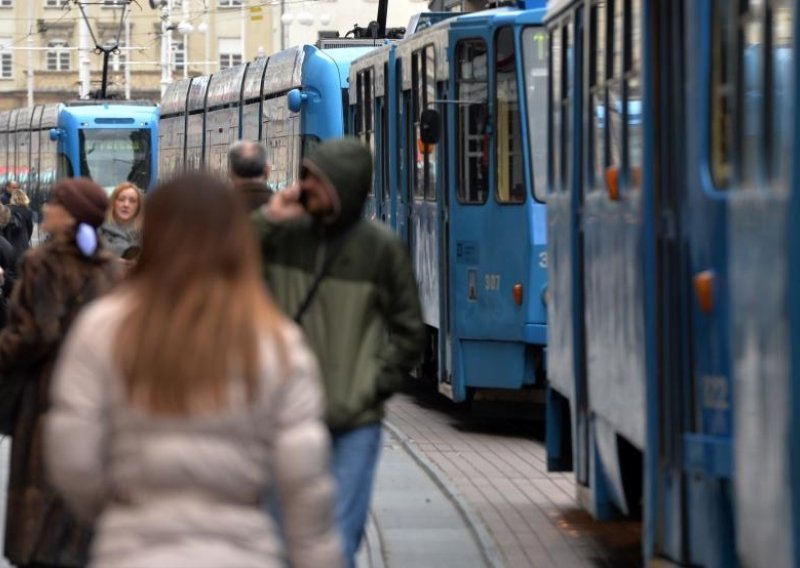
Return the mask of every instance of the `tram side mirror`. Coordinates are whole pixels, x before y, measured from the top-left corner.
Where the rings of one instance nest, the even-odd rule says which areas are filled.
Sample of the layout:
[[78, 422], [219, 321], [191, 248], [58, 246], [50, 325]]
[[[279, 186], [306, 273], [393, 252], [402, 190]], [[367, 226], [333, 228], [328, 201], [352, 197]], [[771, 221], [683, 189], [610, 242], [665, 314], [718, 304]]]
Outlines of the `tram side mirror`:
[[437, 144], [439, 142], [441, 131], [441, 118], [439, 112], [433, 109], [426, 109], [422, 111], [420, 118], [420, 138], [423, 143], [427, 145]]
[[291, 89], [287, 94], [287, 103], [290, 111], [294, 113], [300, 112], [301, 109], [305, 101], [308, 99], [308, 95], [304, 93], [299, 89]]
[[51, 141], [57, 141], [60, 139], [61, 135], [61, 130], [57, 128], [53, 128], [49, 130], [49, 137]]

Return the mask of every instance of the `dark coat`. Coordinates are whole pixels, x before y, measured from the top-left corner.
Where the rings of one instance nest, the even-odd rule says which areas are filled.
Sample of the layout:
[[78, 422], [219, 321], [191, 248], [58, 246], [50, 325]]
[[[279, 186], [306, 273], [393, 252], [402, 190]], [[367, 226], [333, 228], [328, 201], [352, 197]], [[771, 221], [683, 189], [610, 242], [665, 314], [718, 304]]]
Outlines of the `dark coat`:
[[33, 219], [32, 212], [28, 207], [13, 205], [10, 206], [11, 218], [9, 222], [2, 230], [2, 236], [6, 238], [14, 248], [18, 259], [29, 248], [30, 240], [33, 228]]
[[252, 212], [268, 202], [274, 192], [263, 182], [251, 181], [244, 181], [237, 184], [236, 187], [243, 199], [248, 211]]
[[18, 280], [11, 297], [7, 327], [0, 334], [0, 372], [5, 380], [22, 381], [24, 386], [13, 433], [7, 504], [5, 555], [15, 565], [41, 563], [62, 566], [84, 566], [87, 562], [91, 531], [78, 523], [46, 481], [43, 463], [42, 439], [43, 417], [48, 407], [51, 373], [62, 341], [73, 319], [83, 305], [111, 288], [116, 279], [117, 268], [110, 254], [103, 249], [90, 258], [84, 257], [77, 248], [73, 238], [58, 237], [28, 252], [20, 262]]
[[2, 267], [4, 273], [2, 285], [0, 287], [0, 329], [6, 326], [7, 319], [8, 302], [16, 277], [16, 265], [18, 258], [12, 245], [4, 237], [0, 236], [0, 267]]
[[361, 213], [372, 182], [371, 153], [352, 137], [318, 145], [303, 162], [305, 167], [319, 170], [339, 197], [340, 213], [329, 223], [301, 219], [281, 224], [271, 223], [259, 212], [252, 216], [260, 243], [266, 279], [275, 302], [290, 318], [295, 315], [319, 273], [319, 259], [325, 257], [328, 264], [325, 278], [320, 281], [315, 296], [301, 320], [307, 338], [319, 361], [327, 396], [327, 424], [332, 431], [341, 432], [380, 422], [383, 416], [385, 400], [405, 384], [409, 372], [420, 357], [425, 345], [425, 331], [415, 277], [409, 257], [402, 242], [383, 224], [363, 219]]

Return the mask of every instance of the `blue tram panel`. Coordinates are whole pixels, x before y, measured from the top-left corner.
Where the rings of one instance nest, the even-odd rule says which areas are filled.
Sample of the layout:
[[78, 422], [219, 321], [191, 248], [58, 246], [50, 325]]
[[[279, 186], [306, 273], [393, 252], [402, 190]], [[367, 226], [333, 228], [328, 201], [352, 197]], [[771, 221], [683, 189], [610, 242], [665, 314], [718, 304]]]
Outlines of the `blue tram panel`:
[[131, 181], [147, 191], [156, 179], [158, 139], [157, 132], [159, 111], [155, 104], [81, 101], [66, 104], [36, 105], [31, 108], [0, 112], [0, 185], [14, 178], [30, 196], [34, 213], [39, 216], [41, 206], [46, 200], [54, 181], [67, 177], [87, 176], [93, 179], [109, 191], [120, 182]]
[[[440, 392], [459, 402], [488, 388], [515, 391], [542, 383], [546, 340], [547, 262], [546, 209], [542, 201], [546, 152], [547, 59], [542, 9], [503, 8], [448, 18], [354, 61], [350, 71], [350, 123], [354, 133], [373, 148], [376, 160], [375, 178], [365, 214], [388, 223], [406, 243], [416, 271], [430, 344], [425, 367], [436, 374]], [[436, 144], [422, 142], [426, 111], [434, 111], [441, 136]]]
[[702, 566], [800, 566], [800, 431], [793, 417], [800, 398], [795, 390], [800, 316], [792, 289], [800, 277], [797, 232], [790, 227], [800, 208], [793, 159], [798, 150], [796, 38], [798, 2], [788, 2], [770, 9], [767, 19], [758, 3], [629, 1], [616, 3], [567, 0], [551, 2], [547, 20], [550, 70], [548, 190], [551, 342], [549, 352], [548, 462], [553, 466], [574, 466], [585, 504], [599, 517], [633, 513], [643, 504], [645, 558], [664, 556], [682, 564]]
[[375, 47], [366, 45], [323, 50], [311, 45], [297, 46], [247, 63], [222, 70], [214, 75], [197, 77], [187, 81], [173, 83], [165, 92], [162, 102], [164, 109], [161, 124], [163, 141], [169, 144], [169, 154], [162, 158], [164, 176], [176, 171], [206, 167], [220, 173], [227, 171], [227, 151], [230, 143], [243, 138], [262, 141], [266, 145], [271, 169], [269, 183], [276, 191], [291, 185], [297, 177], [302, 157], [320, 140], [342, 136], [347, 132], [344, 113], [350, 62]]

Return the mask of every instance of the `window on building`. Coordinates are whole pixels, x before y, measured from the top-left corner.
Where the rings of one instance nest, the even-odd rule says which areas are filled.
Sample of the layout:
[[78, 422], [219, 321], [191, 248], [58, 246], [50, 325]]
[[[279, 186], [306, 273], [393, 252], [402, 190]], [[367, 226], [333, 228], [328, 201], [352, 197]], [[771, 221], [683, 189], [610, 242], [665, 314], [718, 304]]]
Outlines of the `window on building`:
[[44, 0], [44, 8], [61, 8], [68, 4], [68, 0]]
[[[0, 79], [11, 79], [13, 76], [13, 52], [11, 51], [2, 50], [0, 53]], [[14, 41], [10, 38], [0, 38], [0, 46], [4, 47], [12, 44]]]
[[218, 0], [218, 6], [222, 8], [227, 7], [237, 7], [241, 6], [241, 0]]
[[124, 6], [125, 2], [124, 0], [103, 0], [102, 5], [105, 7], [120, 7]]
[[46, 68], [50, 71], [66, 71], [70, 70], [70, 60], [71, 60], [67, 42], [63, 41], [51, 41], [48, 45], [49, 49], [46, 53]]
[[242, 63], [241, 48], [241, 40], [237, 38], [228, 39], [228, 38], [219, 39], [219, 55], [220, 69], [236, 66]]
[[12, 7], [13, 5], [13, 0], [0, 0], [0, 7]]
[[175, 42], [172, 44], [173, 52], [173, 71], [183, 71], [186, 66], [186, 48], [184, 42]]

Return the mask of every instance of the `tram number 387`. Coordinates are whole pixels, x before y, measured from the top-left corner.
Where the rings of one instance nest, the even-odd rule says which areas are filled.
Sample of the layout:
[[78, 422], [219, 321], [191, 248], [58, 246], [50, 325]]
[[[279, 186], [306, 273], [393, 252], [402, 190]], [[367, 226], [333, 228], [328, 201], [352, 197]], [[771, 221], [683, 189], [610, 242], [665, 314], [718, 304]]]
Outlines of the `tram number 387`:
[[500, 288], [500, 283], [501, 279], [499, 274], [486, 274], [484, 280], [485, 286], [485, 290], [490, 291], [498, 291]]

